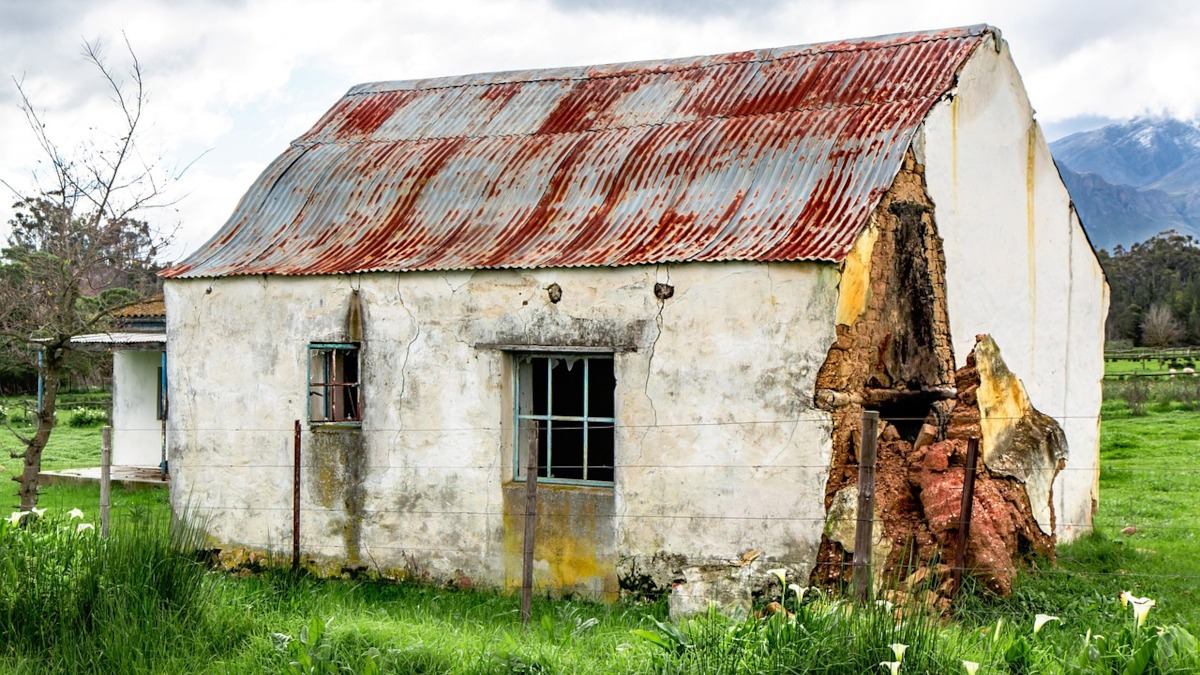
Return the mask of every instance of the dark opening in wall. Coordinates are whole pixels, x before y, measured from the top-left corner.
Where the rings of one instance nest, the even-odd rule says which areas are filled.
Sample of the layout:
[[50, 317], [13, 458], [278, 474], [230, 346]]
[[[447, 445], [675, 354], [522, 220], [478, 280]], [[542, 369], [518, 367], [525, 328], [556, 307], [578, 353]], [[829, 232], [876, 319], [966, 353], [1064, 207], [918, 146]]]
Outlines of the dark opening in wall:
[[931, 410], [932, 400], [918, 398], [882, 404], [870, 409], [878, 410], [881, 419], [891, 424], [903, 440], [911, 444], [915, 442], [925, 421]]

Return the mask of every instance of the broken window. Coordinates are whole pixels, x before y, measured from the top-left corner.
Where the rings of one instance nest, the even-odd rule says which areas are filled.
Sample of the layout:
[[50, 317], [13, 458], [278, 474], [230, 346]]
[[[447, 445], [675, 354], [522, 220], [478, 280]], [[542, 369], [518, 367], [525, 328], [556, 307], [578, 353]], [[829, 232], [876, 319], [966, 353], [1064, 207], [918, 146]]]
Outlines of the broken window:
[[529, 450], [537, 451], [539, 480], [558, 482], [612, 485], [614, 478], [615, 414], [614, 396], [615, 379], [612, 355], [550, 355], [520, 354], [515, 356], [515, 477], [523, 481]]
[[355, 344], [340, 344], [314, 343], [309, 345], [308, 401], [310, 422], [317, 423], [346, 422], [361, 422], [361, 392], [359, 380], [359, 347]]

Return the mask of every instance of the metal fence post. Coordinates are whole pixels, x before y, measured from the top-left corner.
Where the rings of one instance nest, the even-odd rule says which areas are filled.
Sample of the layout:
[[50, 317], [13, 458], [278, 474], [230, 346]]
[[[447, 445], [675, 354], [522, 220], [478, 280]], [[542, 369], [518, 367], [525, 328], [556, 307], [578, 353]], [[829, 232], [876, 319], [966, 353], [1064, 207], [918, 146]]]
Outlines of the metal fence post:
[[294, 456], [293, 479], [293, 520], [292, 543], [292, 572], [298, 571], [300, 558], [300, 500], [301, 478], [301, 421], [297, 419], [294, 423]]
[[858, 460], [859, 465], [858, 482], [857, 517], [853, 563], [853, 578], [856, 600], [865, 602], [869, 599], [871, 587], [871, 552], [873, 537], [873, 523], [875, 496], [876, 457], [879, 415], [878, 411], [865, 411], [863, 417], [862, 439]]

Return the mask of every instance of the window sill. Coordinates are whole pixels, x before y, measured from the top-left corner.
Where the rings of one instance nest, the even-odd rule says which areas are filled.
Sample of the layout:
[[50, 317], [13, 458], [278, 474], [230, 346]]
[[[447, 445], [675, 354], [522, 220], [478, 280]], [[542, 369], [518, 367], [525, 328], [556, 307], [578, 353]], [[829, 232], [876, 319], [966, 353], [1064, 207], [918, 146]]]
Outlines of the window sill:
[[[544, 478], [539, 478], [537, 482], [539, 488], [544, 486], [554, 488], [590, 488], [610, 491], [615, 487], [615, 482], [589, 481], [564, 479]], [[513, 486], [524, 486], [526, 482], [524, 477], [516, 477], [509, 484]]]
[[319, 421], [310, 421], [309, 426], [310, 430], [315, 431], [323, 429], [335, 430], [344, 429], [362, 429], [362, 421], [329, 422]]

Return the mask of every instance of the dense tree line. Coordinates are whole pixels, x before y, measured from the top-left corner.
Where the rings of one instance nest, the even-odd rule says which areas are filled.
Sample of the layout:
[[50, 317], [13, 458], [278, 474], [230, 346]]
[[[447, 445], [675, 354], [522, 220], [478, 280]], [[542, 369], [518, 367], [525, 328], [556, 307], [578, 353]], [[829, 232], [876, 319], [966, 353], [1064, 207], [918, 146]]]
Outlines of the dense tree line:
[[1106, 332], [1109, 343], [1153, 347], [1200, 343], [1200, 243], [1192, 237], [1169, 231], [1157, 235], [1128, 249], [1118, 246], [1110, 253], [1101, 249], [1098, 254], [1110, 287], [1110, 304]]

